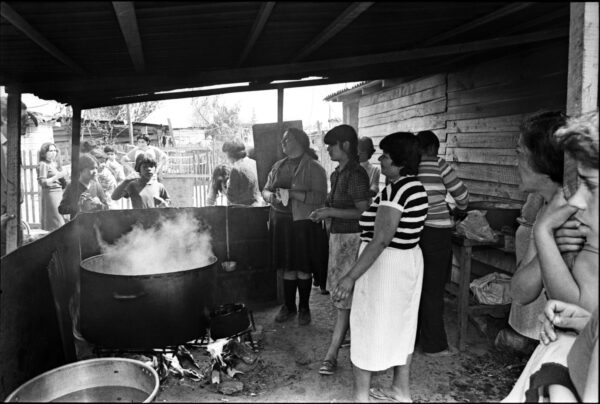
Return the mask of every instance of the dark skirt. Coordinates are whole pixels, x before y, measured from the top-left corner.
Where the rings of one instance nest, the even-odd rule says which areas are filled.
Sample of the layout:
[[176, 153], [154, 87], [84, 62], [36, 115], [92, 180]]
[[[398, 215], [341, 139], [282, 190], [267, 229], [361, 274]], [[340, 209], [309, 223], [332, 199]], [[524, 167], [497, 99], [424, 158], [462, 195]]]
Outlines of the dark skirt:
[[271, 209], [269, 222], [272, 244], [272, 264], [275, 269], [297, 271], [308, 273], [313, 273], [327, 267], [328, 253], [328, 243], [327, 234], [321, 223], [315, 223], [308, 219], [304, 220], [293, 221], [291, 213], [282, 212]]

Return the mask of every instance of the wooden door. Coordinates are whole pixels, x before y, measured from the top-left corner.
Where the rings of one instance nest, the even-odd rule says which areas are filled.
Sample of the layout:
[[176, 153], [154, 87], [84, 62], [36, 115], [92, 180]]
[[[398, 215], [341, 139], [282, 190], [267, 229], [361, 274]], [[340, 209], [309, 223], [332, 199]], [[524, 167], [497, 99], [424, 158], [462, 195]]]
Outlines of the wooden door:
[[281, 140], [286, 129], [292, 127], [297, 128], [302, 130], [302, 120], [296, 121], [287, 121], [280, 124], [276, 123], [258, 124], [252, 126], [253, 135], [256, 158], [259, 187], [261, 191], [266, 183], [268, 175], [274, 163], [279, 160], [285, 157], [282, 150], [281, 144]]

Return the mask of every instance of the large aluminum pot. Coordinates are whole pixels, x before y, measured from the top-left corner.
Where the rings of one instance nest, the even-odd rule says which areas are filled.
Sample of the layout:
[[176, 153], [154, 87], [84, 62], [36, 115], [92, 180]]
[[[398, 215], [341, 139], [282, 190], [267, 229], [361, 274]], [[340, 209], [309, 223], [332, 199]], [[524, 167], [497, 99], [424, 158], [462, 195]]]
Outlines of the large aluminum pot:
[[49, 402], [53, 401], [64, 402], [151, 402], [158, 393], [159, 383], [159, 377], [153, 368], [139, 361], [125, 358], [101, 358], [75, 362], [49, 371], [37, 376], [22, 385], [7, 397], [6, 402]]
[[81, 261], [81, 288], [80, 315], [81, 333], [86, 340], [105, 348], [136, 349], [147, 349], [178, 345], [203, 336], [210, 322], [209, 308], [213, 306], [213, 294], [217, 257], [212, 257], [209, 264], [203, 267], [149, 275], [116, 275], [114, 269], [107, 268], [104, 255], [97, 255]]

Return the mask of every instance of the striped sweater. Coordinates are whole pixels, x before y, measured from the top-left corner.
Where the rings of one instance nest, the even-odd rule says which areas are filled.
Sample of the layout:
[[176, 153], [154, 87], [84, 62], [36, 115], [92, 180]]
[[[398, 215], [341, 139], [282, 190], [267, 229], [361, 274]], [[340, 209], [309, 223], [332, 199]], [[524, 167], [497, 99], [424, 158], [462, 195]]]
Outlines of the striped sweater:
[[462, 210], [466, 208], [468, 204], [469, 194], [467, 189], [449, 164], [443, 158], [437, 157], [423, 157], [419, 165], [418, 173], [417, 177], [424, 187], [427, 193], [429, 206], [427, 217], [424, 226], [440, 228], [449, 228], [453, 226], [453, 222], [449, 214], [445, 199], [448, 191], [456, 202], [457, 208]]
[[375, 198], [369, 208], [363, 212], [360, 218], [359, 223], [361, 230], [361, 241], [368, 243], [373, 239], [375, 230], [375, 220], [379, 206], [386, 206], [401, 211], [401, 216], [395, 234], [388, 247], [399, 249], [410, 249], [416, 247], [420, 239], [428, 208], [427, 195], [423, 186], [414, 176], [405, 176], [392, 183], [385, 186]]

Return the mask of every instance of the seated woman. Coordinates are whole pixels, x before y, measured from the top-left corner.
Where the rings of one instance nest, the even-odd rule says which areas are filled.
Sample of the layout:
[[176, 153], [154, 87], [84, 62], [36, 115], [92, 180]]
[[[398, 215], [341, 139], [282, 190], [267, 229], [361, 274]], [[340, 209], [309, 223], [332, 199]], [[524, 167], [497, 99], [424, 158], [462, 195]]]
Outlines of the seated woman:
[[540, 319], [543, 325], [540, 338], [545, 346], [558, 340], [560, 333], [569, 330], [578, 334], [568, 354], [566, 367], [556, 363], [546, 363], [535, 373], [531, 377], [532, 381], [526, 394], [528, 401], [537, 401], [548, 396], [550, 402], [598, 402], [598, 378], [599, 368], [598, 335], [599, 331], [598, 318], [598, 308], [593, 314], [578, 306], [555, 300], [550, 300], [546, 305], [544, 312]]
[[[542, 200], [540, 209], [535, 209], [534, 224], [546, 209], [555, 192], [562, 188], [564, 165], [564, 149], [554, 135], [557, 129], [566, 124], [566, 116], [560, 111], [550, 111], [536, 114], [528, 118], [521, 124], [517, 150], [518, 170], [521, 182], [520, 189], [527, 192], [540, 194]], [[520, 260], [511, 282], [511, 294], [513, 299], [508, 323], [518, 334], [512, 335], [513, 339], [519, 339], [519, 334], [533, 340], [537, 340], [540, 331], [537, 317], [542, 311], [547, 300], [546, 295], [549, 291], [544, 291], [544, 286], [538, 253], [531, 229], [527, 248]], [[579, 221], [573, 219], [565, 221], [558, 235], [557, 244], [566, 248], [580, 249], [585, 237], [586, 225], [579, 226]], [[527, 340], [521, 341], [524, 346]]]
[[112, 193], [111, 198], [116, 201], [123, 197], [127, 198], [131, 198], [132, 207], [135, 209], [156, 208], [168, 207], [170, 204], [170, 197], [164, 185], [158, 182], [156, 173], [157, 163], [152, 154], [142, 153], [136, 157], [135, 169], [137, 173], [125, 179]]
[[[557, 131], [556, 135], [565, 150], [577, 163], [577, 170], [580, 181], [577, 191], [566, 202], [562, 188], [558, 189], [544, 212], [539, 215], [534, 227], [534, 237], [537, 248], [543, 281], [551, 298], [577, 305], [589, 312], [594, 312], [598, 307], [598, 167], [599, 162], [598, 147], [598, 111], [579, 118], [570, 119], [566, 126]], [[524, 401], [531, 382], [538, 382], [530, 377], [550, 361], [567, 367], [567, 356], [575, 340], [574, 336], [564, 333], [559, 333], [557, 340], [552, 344], [547, 345], [541, 344], [535, 350], [510, 394], [503, 401], [507, 402]], [[554, 231], [574, 215], [583, 224], [590, 228], [585, 244], [575, 260], [571, 271], [561, 257], [559, 248], [554, 237]], [[545, 376], [542, 384], [552, 384], [553, 375]], [[543, 342], [547, 331], [543, 329], [540, 333]]]
[[[369, 396], [390, 401], [410, 401], [409, 372], [416, 336], [419, 303], [423, 278], [423, 258], [419, 244], [428, 210], [428, 202], [426, 190], [416, 176], [420, 158], [416, 136], [407, 132], [398, 132], [385, 137], [380, 143], [383, 153], [380, 158], [381, 170], [389, 182], [379, 193], [371, 205], [360, 217], [361, 239], [360, 254], [356, 262], [344, 277], [340, 279], [332, 294], [335, 299], [344, 299], [352, 293], [352, 309], [350, 315], [350, 327], [352, 338], [350, 357], [354, 368], [354, 401], [369, 402]], [[372, 372], [383, 371], [391, 367], [395, 369], [391, 389], [369, 389]]]

